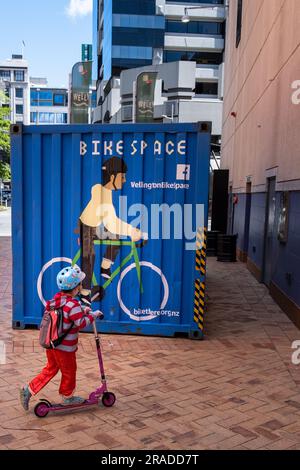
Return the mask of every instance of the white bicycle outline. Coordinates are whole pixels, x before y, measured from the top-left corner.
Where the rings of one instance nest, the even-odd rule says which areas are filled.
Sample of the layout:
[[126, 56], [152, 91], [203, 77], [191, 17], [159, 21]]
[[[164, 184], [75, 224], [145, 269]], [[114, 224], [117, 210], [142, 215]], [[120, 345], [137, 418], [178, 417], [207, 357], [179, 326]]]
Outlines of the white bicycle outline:
[[[123, 301], [121, 297], [121, 291], [122, 283], [125, 277], [132, 269], [136, 269], [136, 265], [137, 264], [133, 263], [128, 266], [121, 272], [117, 287], [117, 296], [120, 306], [124, 313], [128, 315], [132, 320], [141, 321], [148, 321], [158, 317], [155, 314], [142, 317], [132, 314]], [[42, 287], [43, 277], [48, 268], [52, 266], [56, 263], [61, 263], [63, 262], [72, 265], [74, 261], [70, 258], [66, 257], [56, 257], [47, 262], [42, 268], [39, 274], [37, 281], [37, 290], [39, 298], [43, 305], [46, 306], [46, 301], [43, 295]], [[139, 262], [141, 267], [146, 267], [151, 269], [159, 275], [164, 288], [164, 295], [161, 303], [160, 310], [164, 310], [169, 298], [169, 288], [167, 280], [161, 269], [151, 263], [146, 261]]]

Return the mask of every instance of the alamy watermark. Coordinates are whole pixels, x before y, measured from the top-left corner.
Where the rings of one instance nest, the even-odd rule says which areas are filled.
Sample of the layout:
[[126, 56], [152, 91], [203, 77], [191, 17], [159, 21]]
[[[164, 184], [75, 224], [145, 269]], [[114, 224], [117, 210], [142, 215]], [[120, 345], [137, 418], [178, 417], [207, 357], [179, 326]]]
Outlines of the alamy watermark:
[[[127, 196], [119, 196], [119, 206], [118, 211], [120, 219], [126, 223], [130, 217], [130, 225], [140, 230], [149, 240], [185, 240], [185, 249], [189, 251], [196, 250], [196, 241], [199, 228], [204, 228], [205, 214], [205, 208], [204, 204], [185, 204], [175, 203], [170, 205], [165, 202], [160, 204], [156, 203], [148, 205], [137, 203], [129, 205]], [[105, 234], [105, 238], [114, 237], [113, 233], [119, 233], [118, 227], [112, 227], [111, 214], [111, 205], [102, 204], [97, 207], [97, 216], [101, 217], [104, 227], [109, 226], [110, 230]], [[104, 238], [102, 233], [101, 238]]]
[[292, 364], [295, 365], [300, 365], [300, 340], [297, 340], [292, 343], [292, 349], [295, 350], [292, 355]]
[[295, 105], [299, 105], [300, 103], [300, 80], [296, 80], [292, 83], [291, 87], [294, 91], [295, 90], [292, 94], [291, 99], [293, 104]]
[[0, 365], [5, 365], [6, 363], [6, 345], [4, 341], [0, 341]]

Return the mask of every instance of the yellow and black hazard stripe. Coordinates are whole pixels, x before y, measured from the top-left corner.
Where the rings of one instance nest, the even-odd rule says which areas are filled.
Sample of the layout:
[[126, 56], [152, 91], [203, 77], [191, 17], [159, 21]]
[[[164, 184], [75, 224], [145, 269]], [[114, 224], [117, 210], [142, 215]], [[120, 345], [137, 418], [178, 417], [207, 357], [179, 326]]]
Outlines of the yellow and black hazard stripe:
[[199, 229], [197, 233], [196, 248], [196, 270], [201, 272], [201, 274], [205, 276], [206, 274], [206, 263], [207, 241], [207, 228], [204, 227]]
[[194, 306], [194, 320], [197, 325], [202, 332], [204, 328], [205, 301], [205, 283], [200, 281], [198, 278], [195, 282]]

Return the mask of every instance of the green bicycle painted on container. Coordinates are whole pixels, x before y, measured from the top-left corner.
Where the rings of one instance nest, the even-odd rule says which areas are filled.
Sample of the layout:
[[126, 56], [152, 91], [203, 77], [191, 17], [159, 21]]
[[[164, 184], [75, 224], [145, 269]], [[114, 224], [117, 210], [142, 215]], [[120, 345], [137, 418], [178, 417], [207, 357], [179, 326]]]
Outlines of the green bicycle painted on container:
[[[140, 261], [138, 252], [138, 248], [142, 248], [148, 242], [145, 238], [140, 244], [132, 241], [120, 240], [94, 240], [94, 245], [112, 246], [123, 247], [128, 247], [130, 250], [129, 254], [122, 259], [118, 267], [112, 271], [110, 278], [101, 286], [98, 282], [95, 272], [93, 272], [92, 281], [93, 287], [91, 297], [92, 301], [98, 301], [103, 299], [106, 291], [118, 275], [120, 275], [117, 286], [117, 296], [119, 304], [123, 312], [129, 316], [131, 320], [140, 321], [148, 321], [157, 317], [153, 314], [142, 316], [136, 315], [126, 306], [122, 296], [122, 284], [125, 278], [132, 270], [136, 270], [137, 278], [137, 284], [140, 294], [143, 294], [146, 287], [143, 286], [142, 277], [142, 268], [149, 270], [159, 276], [163, 287], [162, 291], [163, 295], [160, 306], [161, 311], [165, 308], [169, 298], [169, 288], [167, 280], [161, 269], [156, 266], [152, 263], [147, 261]], [[73, 259], [66, 257], [58, 257], [52, 259], [44, 265], [39, 275], [37, 282], [37, 289], [40, 300], [45, 306], [46, 302], [43, 292], [43, 279], [46, 272], [57, 264], [64, 263], [74, 265], [80, 263], [81, 253], [81, 247], [77, 252]], [[133, 263], [129, 264], [132, 259]]]
[[[141, 315], [135, 314], [142, 305], [141, 298], [135, 300], [129, 309], [124, 298], [126, 288], [121, 289], [123, 281], [130, 271], [136, 270], [140, 296], [144, 293], [144, 287], [142, 281], [142, 269], [148, 271], [146, 276], [148, 289], [152, 289], [151, 278], [149, 283], [149, 272], [154, 273], [160, 277], [160, 281], [153, 282], [162, 293], [162, 299], [157, 299], [162, 311], [165, 307], [169, 298], [169, 288], [166, 278], [160, 269], [152, 263], [145, 261], [140, 261], [137, 248], [141, 248], [147, 243], [148, 235], [117, 216], [113, 201], [113, 193], [121, 191], [126, 182], [126, 176], [128, 168], [124, 160], [118, 157], [112, 157], [102, 162], [102, 181], [92, 186], [90, 199], [80, 215], [77, 228], [74, 232], [80, 235], [79, 241], [80, 247], [73, 259], [62, 257], [53, 259], [46, 263], [39, 276], [37, 288], [40, 299], [45, 304], [44, 296], [42, 291], [43, 279], [45, 272], [56, 263], [64, 262], [74, 265], [79, 263], [86, 276], [83, 282], [83, 287], [90, 301], [103, 301], [106, 290], [119, 275], [119, 281], [117, 287], [117, 300], [122, 310], [133, 320], [150, 320], [156, 317], [155, 311], [150, 311]], [[95, 271], [95, 261], [96, 257], [95, 246], [103, 249], [100, 274], [105, 281], [103, 285], [98, 284]], [[130, 251], [114, 270], [113, 269], [119, 253], [123, 247], [128, 247]], [[132, 278], [127, 291], [135, 292], [135, 285]]]

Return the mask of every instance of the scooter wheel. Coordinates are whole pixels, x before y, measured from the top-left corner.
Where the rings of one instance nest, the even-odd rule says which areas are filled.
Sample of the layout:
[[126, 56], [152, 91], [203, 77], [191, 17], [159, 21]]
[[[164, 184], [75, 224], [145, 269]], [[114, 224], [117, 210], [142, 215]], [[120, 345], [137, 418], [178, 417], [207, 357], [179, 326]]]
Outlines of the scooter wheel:
[[47, 416], [49, 412], [51, 405], [47, 400], [42, 400], [35, 406], [34, 411], [35, 415], [39, 418], [43, 418]]
[[111, 392], [107, 392], [103, 394], [102, 400], [102, 404], [106, 407], [111, 407], [115, 404], [116, 398], [116, 396]]

